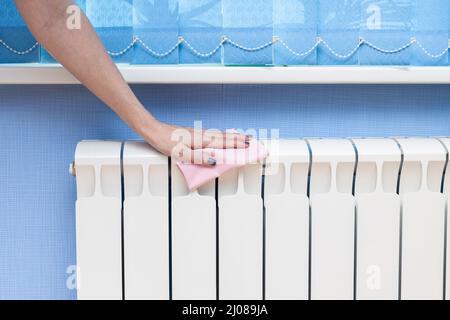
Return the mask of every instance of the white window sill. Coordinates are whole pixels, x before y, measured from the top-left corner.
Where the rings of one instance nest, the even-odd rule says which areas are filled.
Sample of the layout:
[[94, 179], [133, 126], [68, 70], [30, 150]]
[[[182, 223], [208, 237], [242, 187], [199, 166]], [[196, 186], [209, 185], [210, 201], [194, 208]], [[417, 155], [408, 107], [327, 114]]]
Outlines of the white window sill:
[[[127, 82], [137, 84], [450, 84], [450, 67], [406, 67], [366, 66], [310, 66], [288, 67], [234, 67], [212, 66], [190, 66], [186, 65], [174, 66], [150, 65], [119, 65], [119, 68]], [[45, 65], [41, 64], [0, 64], [0, 84], [78, 84], [79, 82], [58, 64]]]

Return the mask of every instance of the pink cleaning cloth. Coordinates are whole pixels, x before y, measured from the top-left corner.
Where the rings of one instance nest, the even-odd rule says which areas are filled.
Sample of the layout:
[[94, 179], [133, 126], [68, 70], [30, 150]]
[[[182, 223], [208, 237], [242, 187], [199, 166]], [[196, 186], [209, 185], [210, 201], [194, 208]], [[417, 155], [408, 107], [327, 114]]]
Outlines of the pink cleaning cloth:
[[191, 164], [187, 164], [182, 162], [178, 162], [177, 165], [185, 178], [189, 189], [193, 191], [229, 171], [233, 169], [242, 167], [248, 164], [255, 164], [269, 156], [267, 150], [263, 144], [254, 139], [252, 139], [248, 148], [244, 149], [206, 149], [204, 150], [214, 152], [217, 163], [215, 166], [207, 166]]

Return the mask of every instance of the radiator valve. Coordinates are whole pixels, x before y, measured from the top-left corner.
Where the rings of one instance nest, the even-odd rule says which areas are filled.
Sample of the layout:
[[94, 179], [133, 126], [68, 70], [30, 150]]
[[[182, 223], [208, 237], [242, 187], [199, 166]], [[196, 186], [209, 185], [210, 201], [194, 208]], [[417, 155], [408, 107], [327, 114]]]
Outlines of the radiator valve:
[[76, 171], [75, 164], [73, 161], [69, 166], [69, 173], [73, 176], [75, 177], [76, 175]]

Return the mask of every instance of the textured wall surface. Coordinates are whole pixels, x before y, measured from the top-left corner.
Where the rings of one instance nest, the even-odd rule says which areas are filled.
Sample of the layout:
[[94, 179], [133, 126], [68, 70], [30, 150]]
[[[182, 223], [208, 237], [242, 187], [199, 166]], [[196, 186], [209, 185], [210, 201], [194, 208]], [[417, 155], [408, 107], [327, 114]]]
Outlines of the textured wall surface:
[[[0, 299], [74, 299], [77, 293], [66, 288], [67, 267], [75, 264], [75, 179], [68, 174], [68, 165], [73, 159], [76, 143], [83, 139], [128, 139], [136, 137], [110, 110], [80, 86], [0, 86]], [[236, 86], [232, 85], [188, 86], [152, 86], [134, 86], [139, 97], [160, 119], [182, 125], [192, 125], [194, 120], [203, 120], [205, 126], [222, 128], [279, 128], [283, 138], [310, 136], [386, 136], [391, 135], [450, 136], [450, 86]]]

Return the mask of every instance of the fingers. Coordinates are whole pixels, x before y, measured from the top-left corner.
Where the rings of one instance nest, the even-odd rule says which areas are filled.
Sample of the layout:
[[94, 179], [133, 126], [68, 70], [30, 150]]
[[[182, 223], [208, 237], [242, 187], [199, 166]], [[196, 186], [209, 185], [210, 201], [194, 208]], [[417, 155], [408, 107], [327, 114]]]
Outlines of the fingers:
[[232, 133], [229, 132], [225, 133], [225, 143], [224, 148], [248, 148], [250, 144], [251, 138], [251, 136], [237, 133]]
[[218, 131], [205, 131], [203, 132], [194, 132], [194, 137], [192, 147], [194, 149], [206, 148], [221, 149], [241, 149], [248, 148], [250, 144], [251, 137], [242, 134], [232, 133], [225, 133]]
[[243, 149], [249, 147], [252, 136], [233, 132], [222, 132], [218, 130], [199, 130], [192, 128], [174, 127], [175, 131], [173, 131], [178, 133], [177, 137], [181, 136], [181, 132], [183, 137], [182, 142], [188, 146], [195, 150], [198, 149], [208, 148], [217, 149]]
[[184, 145], [178, 147], [178, 151], [171, 156], [182, 161], [185, 163], [189, 163], [194, 164], [208, 166], [216, 166], [217, 162], [212, 152], [206, 151], [200, 149], [194, 150], [189, 147]]

